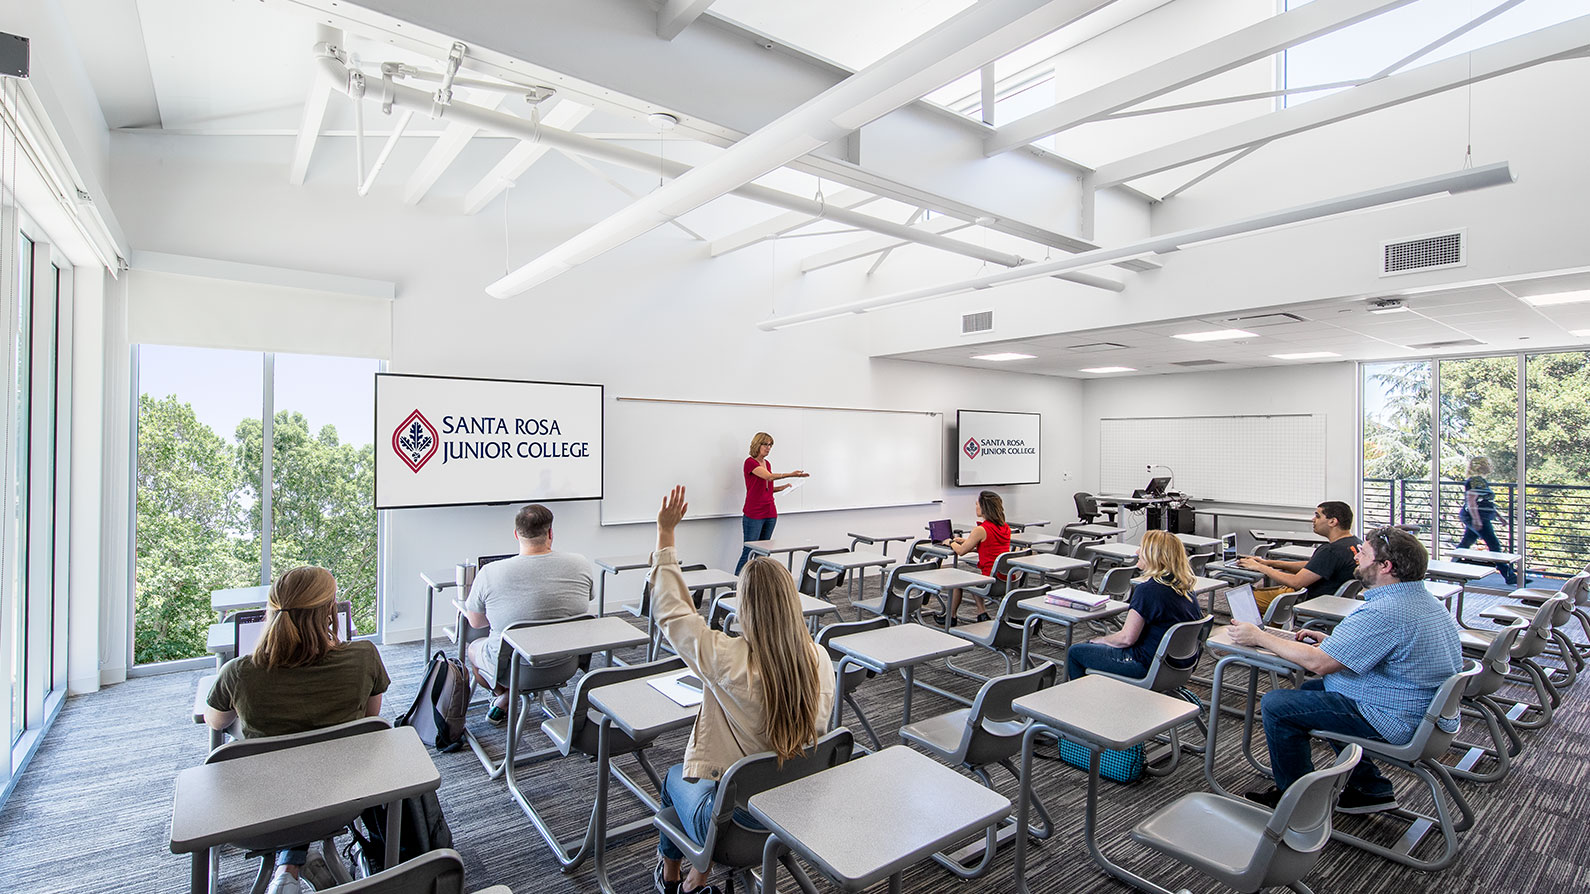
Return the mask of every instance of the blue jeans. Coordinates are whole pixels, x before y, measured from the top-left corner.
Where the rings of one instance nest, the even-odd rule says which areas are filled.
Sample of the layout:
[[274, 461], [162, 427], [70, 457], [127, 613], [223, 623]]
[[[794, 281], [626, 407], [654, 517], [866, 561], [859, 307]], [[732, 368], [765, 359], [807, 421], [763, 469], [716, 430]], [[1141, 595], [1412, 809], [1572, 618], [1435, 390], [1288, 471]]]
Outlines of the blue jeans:
[[276, 855], [276, 866], [288, 865], [300, 867], [306, 865], [308, 854], [308, 844], [302, 846], [279, 850]]
[[[771, 539], [777, 518], [755, 519], [742, 516], [743, 540], [747, 542]], [[752, 555], [750, 548], [746, 546], [743, 550], [735, 569], [735, 574], [739, 574]]]
[[[1483, 539], [1490, 551], [1498, 553], [1503, 551], [1493, 527], [1493, 522], [1497, 515], [1494, 511], [1481, 511], [1482, 522], [1479, 528], [1471, 527], [1472, 519], [1465, 509], [1463, 519], [1465, 528], [1462, 537], [1457, 545], [1458, 549], [1465, 549], [1473, 545], [1477, 539]], [[1516, 574], [1512, 566], [1503, 563], [1497, 567], [1506, 584], [1512, 585], [1516, 584]]]
[[[714, 819], [717, 781], [710, 779], [686, 780], [683, 775], [683, 764], [676, 764], [666, 774], [660, 800], [663, 807], [674, 806], [682, 829], [698, 844], [705, 841]], [[683, 851], [665, 834], [660, 834], [659, 853], [666, 859], [675, 860], [684, 859]], [[743, 809], [735, 808], [732, 821], [746, 829], [761, 830], [765, 828]]]
[[[1276, 785], [1283, 792], [1300, 778], [1313, 770], [1310, 730], [1320, 730], [1384, 742], [1383, 736], [1362, 716], [1353, 700], [1339, 694], [1324, 691], [1322, 678], [1307, 681], [1298, 689], [1277, 689], [1266, 693], [1261, 700], [1264, 727]], [[1366, 796], [1381, 797], [1394, 795], [1393, 786], [1367, 757], [1361, 760], [1349, 776], [1348, 787]], [[1339, 753], [1342, 747], [1332, 741], [1331, 748]]]
[[1095, 643], [1084, 643], [1071, 646], [1067, 653], [1066, 660], [1068, 681], [1078, 679], [1091, 669], [1135, 679], [1142, 679], [1147, 673], [1147, 667], [1132, 659], [1128, 650]]

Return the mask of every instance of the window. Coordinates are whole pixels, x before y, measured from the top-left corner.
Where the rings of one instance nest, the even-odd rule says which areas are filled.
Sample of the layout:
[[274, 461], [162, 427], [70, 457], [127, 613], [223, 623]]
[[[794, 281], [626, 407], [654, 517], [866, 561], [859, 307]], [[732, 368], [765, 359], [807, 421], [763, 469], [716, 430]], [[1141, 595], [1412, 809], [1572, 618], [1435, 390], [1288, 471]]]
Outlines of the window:
[[344, 598], [354, 601], [356, 626], [362, 634], [379, 631], [376, 591], [376, 516], [373, 506], [373, 375], [381, 366], [375, 360], [144, 345], [138, 347], [138, 461], [133, 655], [135, 664], [204, 657], [209, 627], [219, 619], [209, 606], [211, 590], [262, 584], [297, 564], [319, 564], [334, 571]]

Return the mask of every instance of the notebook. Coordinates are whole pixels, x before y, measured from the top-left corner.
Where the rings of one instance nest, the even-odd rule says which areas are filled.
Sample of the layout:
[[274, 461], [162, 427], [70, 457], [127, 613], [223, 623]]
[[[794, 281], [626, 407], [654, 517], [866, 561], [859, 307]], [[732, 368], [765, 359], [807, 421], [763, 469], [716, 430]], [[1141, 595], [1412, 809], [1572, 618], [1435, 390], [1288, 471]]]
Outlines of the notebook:
[[1258, 608], [1252, 584], [1244, 584], [1227, 591], [1226, 597], [1234, 619], [1257, 626], [1262, 626], [1263, 621], [1262, 614]]
[[703, 698], [702, 690], [683, 686], [678, 680], [690, 674], [688, 669], [675, 673], [648, 679], [649, 685], [682, 707], [688, 707], [701, 704]]
[[929, 539], [935, 542], [939, 542], [950, 539], [953, 533], [950, 519], [931, 520], [928, 524]]

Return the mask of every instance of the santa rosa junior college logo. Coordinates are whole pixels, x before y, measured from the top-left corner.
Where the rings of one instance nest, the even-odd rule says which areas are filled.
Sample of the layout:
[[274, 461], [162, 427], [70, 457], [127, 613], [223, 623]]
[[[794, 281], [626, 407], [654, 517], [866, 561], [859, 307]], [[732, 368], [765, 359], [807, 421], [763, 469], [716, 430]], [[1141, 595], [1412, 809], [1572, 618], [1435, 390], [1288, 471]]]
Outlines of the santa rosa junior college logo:
[[393, 449], [409, 468], [416, 473], [436, 454], [439, 441], [437, 431], [419, 410], [415, 409], [393, 432], [392, 441]]
[[980, 443], [973, 437], [969, 437], [963, 446], [963, 450], [969, 459], [975, 459], [980, 451]]

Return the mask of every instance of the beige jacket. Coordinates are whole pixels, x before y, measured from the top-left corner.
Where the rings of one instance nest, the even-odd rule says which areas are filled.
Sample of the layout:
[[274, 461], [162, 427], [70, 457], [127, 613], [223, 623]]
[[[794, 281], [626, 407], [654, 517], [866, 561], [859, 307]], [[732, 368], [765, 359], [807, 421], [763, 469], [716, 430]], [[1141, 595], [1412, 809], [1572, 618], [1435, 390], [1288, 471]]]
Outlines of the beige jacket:
[[[718, 779], [739, 758], [770, 749], [764, 737], [766, 714], [760, 700], [760, 684], [751, 667], [747, 640], [711, 629], [695, 607], [687, 589], [673, 548], [666, 548], [654, 554], [651, 577], [654, 616], [668, 640], [692, 672], [704, 682], [703, 700], [685, 753], [684, 774], [687, 778]], [[830, 721], [835, 690], [835, 676], [831, 673], [820, 674], [818, 735], [826, 733]], [[813, 642], [811, 647], [824, 668], [833, 668], [828, 654]]]

